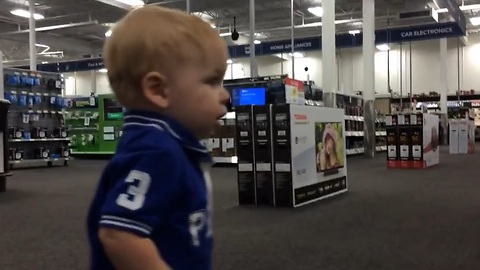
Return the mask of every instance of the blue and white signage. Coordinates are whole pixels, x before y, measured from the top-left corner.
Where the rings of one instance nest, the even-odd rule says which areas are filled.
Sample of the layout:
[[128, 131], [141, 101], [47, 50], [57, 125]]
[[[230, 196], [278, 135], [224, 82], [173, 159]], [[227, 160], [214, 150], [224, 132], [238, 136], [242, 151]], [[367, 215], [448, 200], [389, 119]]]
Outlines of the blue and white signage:
[[[400, 28], [384, 29], [375, 31], [375, 41], [377, 44], [386, 43], [395, 43], [449, 37], [457, 37], [464, 36], [465, 32], [461, 26], [455, 22], [449, 22], [447, 23], [441, 23]], [[74, 61], [37, 65], [38, 71], [61, 72], [67, 72], [91, 70], [95, 70], [104, 68], [104, 64], [102, 58], [96, 58], [92, 59], [85, 59]], [[291, 40], [281, 40], [261, 43], [255, 46], [255, 55], [267, 55], [291, 52]], [[294, 42], [295, 51], [304, 51], [321, 50], [321, 36], [305, 38], [296, 39]], [[362, 45], [363, 35], [361, 33], [356, 35], [346, 34], [342, 34], [336, 35], [336, 44], [337, 48], [357, 47]], [[247, 57], [250, 53], [250, 45], [237, 45], [235, 46], [229, 46], [228, 50], [231, 58]], [[19, 67], [27, 69], [29, 67]]]

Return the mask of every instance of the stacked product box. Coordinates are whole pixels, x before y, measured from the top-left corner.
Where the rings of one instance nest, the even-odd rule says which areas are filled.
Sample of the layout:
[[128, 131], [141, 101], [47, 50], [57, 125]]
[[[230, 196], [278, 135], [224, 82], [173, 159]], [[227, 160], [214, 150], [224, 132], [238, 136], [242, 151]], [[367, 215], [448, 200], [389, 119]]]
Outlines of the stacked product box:
[[254, 171], [255, 161], [255, 153], [253, 133], [253, 106], [240, 106], [236, 108], [236, 125], [235, 132], [237, 156], [237, 173], [238, 195], [239, 205], [257, 204], [255, 170]]
[[386, 115], [386, 121], [387, 143], [388, 154], [387, 152], [387, 168], [424, 168], [439, 164], [438, 134], [438, 116], [430, 114], [420, 113], [415, 114], [404, 114]]
[[471, 154], [475, 152], [475, 129], [476, 127], [474, 122], [466, 119], [450, 119], [449, 122], [449, 154]]
[[279, 207], [296, 207], [339, 194], [347, 191], [347, 173], [345, 143], [345, 121], [343, 111], [339, 109], [299, 105], [286, 104], [279, 105], [245, 106], [237, 107], [237, 121], [236, 121], [238, 168], [239, 204], [273, 205]]

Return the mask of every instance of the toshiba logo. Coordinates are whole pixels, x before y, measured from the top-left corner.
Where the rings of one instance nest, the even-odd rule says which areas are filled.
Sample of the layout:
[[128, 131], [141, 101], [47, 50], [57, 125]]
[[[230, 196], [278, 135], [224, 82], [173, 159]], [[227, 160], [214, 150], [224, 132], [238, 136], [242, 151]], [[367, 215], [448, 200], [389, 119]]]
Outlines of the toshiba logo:
[[295, 114], [294, 116], [295, 120], [307, 120], [307, 115], [303, 114]]

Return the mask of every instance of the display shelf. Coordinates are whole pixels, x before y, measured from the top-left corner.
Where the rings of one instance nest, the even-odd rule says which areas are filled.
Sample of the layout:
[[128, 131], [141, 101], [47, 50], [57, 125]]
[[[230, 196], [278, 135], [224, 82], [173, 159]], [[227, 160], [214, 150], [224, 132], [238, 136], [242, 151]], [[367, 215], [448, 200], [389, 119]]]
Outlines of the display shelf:
[[11, 160], [9, 161], [10, 167], [10, 169], [13, 169], [21, 167], [28, 167], [45, 165], [50, 167], [55, 165], [60, 166], [58, 165], [68, 166], [69, 164], [70, 158], [48, 158], [44, 159], [31, 159], [15, 160]]
[[27, 166], [35, 166], [44, 163], [48, 165], [58, 160], [67, 162], [70, 155], [68, 131], [64, 123], [64, 116], [63, 111], [65, 104], [62, 93], [64, 83], [61, 74], [5, 68], [3, 71], [4, 75], [4, 97], [11, 103], [8, 116], [8, 134], [10, 167], [15, 167], [19, 164]]

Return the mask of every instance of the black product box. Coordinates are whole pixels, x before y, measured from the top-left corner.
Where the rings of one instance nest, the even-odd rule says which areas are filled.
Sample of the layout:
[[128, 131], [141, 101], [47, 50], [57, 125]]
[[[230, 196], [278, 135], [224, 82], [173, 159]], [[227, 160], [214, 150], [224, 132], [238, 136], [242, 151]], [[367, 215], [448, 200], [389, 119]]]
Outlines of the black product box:
[[275, 202], [275, 206], [282, 207], [293, 207], [293, 192], [292, 194], [293, 186], [292, 182], [291, 159], [292, 155], [291, 150], [291, 145], [290, 106], [288, 105], [274, 105], [272, 108], [272, 130], [274, 170], [274, 182]]
[[217, 126], [214, 131], [210, 139], [211, 153], [212, 156], [215, 157], [222, 157], [222, 148], [221, 127], [223, 126]]
[[385, 121], [386, 121], [385, 125], [387, 140], [387, 160], [390, 161], [396, 161], [400, 159], [398, 144], [398, 115], [394, 114], [395, 115], [386, 115]]
[[410, 150], [411, 160], [418, 161], [424, 160], [423, 159], [423, 115], [421, 114], [411, 114], [410, 117]]
[[235, 145], [235, 124], [233, 123], [234, 124], [229, 123], [229, 118], [222, 127], [222, 143], [221, 141], [222, 149], [222, 156], [227, 157], [231, 157], [236, 156]]
[[410, 137], [411, 139], [410, 132], [411, 128], [410, 123], [410, 114], [400, 114], [399, 113], [398, 118], [399, 148], [399, 160], [402, 161], [407, 161], [407, 162], [411, 160], [411, 146]]
[[256, 189], [257, 205], [267, 205], [274, 206], [273, 171], [272, 142], [271, 117], [271, 105], [264, 105], [262, 106], [253, 106], [254, 135], [255, 159], [255, 169]]
[[253, 106], [249, 105], [250, 106], [242, 106], [236, 107], [236, 124], [235, 133], [238, 164], [237, 165], [238, 199], [240, 205], [256, 204], [255, 174], [254, 167], [255, 161], [255, 157], [253, 135]]

